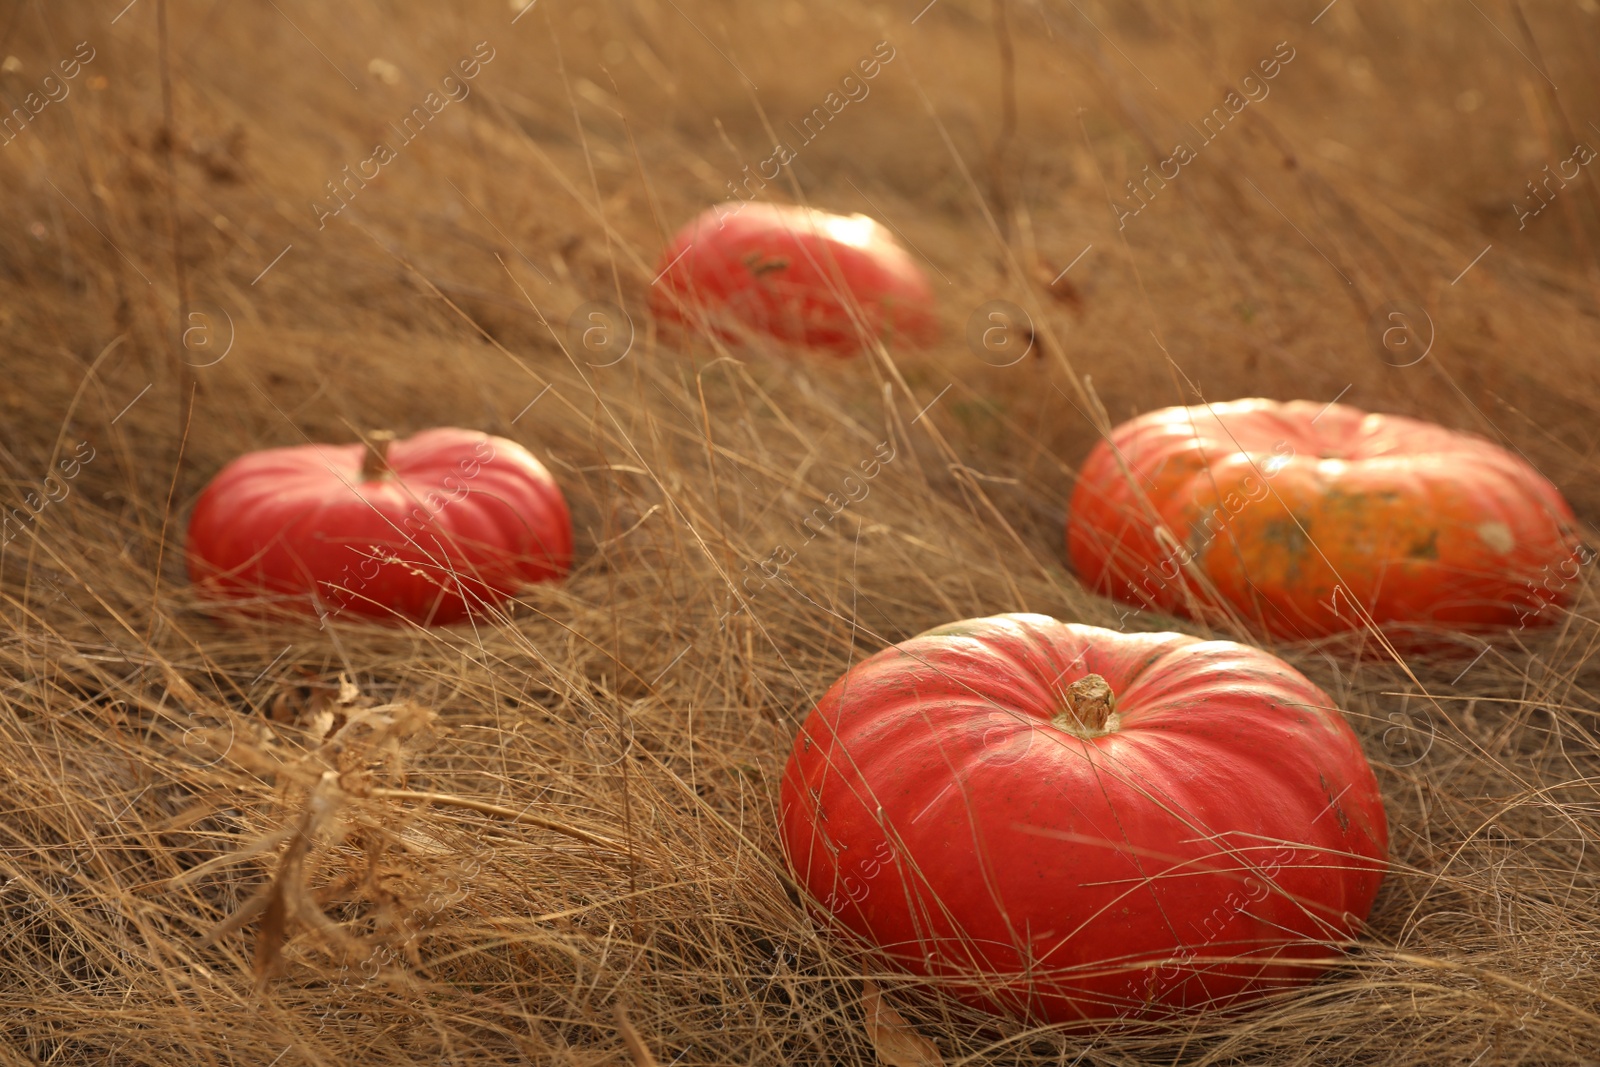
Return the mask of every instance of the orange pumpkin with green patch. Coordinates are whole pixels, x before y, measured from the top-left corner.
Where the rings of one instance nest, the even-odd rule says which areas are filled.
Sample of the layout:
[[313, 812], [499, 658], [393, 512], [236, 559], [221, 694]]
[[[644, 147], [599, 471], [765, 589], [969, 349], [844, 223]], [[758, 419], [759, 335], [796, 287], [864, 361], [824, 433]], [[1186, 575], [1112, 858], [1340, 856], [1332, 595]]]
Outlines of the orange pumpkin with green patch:
[[1080, 472], [1067, 525], [1067, 552], [1088, 586], [1141, 607], [1218, 621], [1230, 615], [1252, 629], [1280, 639], [1314, 638], [1375, 624], [1401, 645], [1424, 643], [1430, 630], [1478, 632], [1550, 624], [1560, 616], [1593, 552], [1579, 541], [1573, 512], [1558, 490], [1525, 460], [1483, 438], [1405, 417], [1364, 412], [1344, 405], [1247, 399], [1212, 405], [1155, 410], [1119, 426], [1094, 449]]

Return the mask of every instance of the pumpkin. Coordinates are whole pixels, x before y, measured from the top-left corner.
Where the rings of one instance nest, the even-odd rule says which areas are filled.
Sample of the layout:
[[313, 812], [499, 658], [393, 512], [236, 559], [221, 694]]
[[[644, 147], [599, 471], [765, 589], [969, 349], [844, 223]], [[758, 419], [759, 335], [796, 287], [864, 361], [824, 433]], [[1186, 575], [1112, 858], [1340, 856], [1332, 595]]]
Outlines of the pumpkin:
[[1232, 1004], [1311, 979], [1324, 969], [1369, 914], [1385, 868], [1387, 825], [1376, 782], [1354, 734], [1322, 692], [1290, 666], [1257, 648], [1169, 633], [1124, 634], [1027, 613], [949, 623], [879, 652], [854, 666], [826, 693], [800, 728], [781, 783], [780, 835], [790, 869], [823, 913], [888, 957], [976, 1006], [1055, 1023], [1143, 1019]]
[[1071, 562], [1088, 587], [1145, 607], [1217, 621], [1228, 614], [1253, 629], [1281, 639], [1315, 638], [1374, 624], [1399, 647], [1426, 647], [1445, 630], [1477, 632], [1550, 623], [1571, 600], [1571, 582], [1593, 555], [1576, 539], [1574, 514], [1558, 490], [1523, 459], [1480, 437], [1400, 416], [1364, 412], [1346, 405], [1250, 399], [1153, 411], [1115, 428], [1087, 457], [1072, 495], [1066, 540]]
[[841, 216], [803, 207], [756, 202], [742, 202], [711, 207], [682, 229], [663, 252], [651, 293], [651, 309], [658, 319], [690, 326], [731, 342], [761, 336], [846, 357], [860, 354], [869, 339], [927, 345], [939, 336], [930, 283], [913, 259], [875, 220], [863, 215]]
[[372, 446], [312, 444], [253, 452], [229, 462], [202, 491], [188, 524], [187, 558], [190, 577], [204, 596], [265, 599], [309, 612], [431, 624], [457, 623], [513, 595], [521, 584], [556, 579], [567, 573], [573, 549], [568, 507], [547, 469], [516, 441], [464, 429], [435, 428], [401, 441], [375, 433]]

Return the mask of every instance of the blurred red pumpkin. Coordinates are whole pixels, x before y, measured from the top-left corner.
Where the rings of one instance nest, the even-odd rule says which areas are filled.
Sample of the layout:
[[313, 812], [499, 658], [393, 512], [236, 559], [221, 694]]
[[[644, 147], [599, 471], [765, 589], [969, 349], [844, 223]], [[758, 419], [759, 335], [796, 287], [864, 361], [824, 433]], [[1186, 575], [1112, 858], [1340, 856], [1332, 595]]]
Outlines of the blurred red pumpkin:
[[556, 579], [568, 572], [572, 551], [571, 522], [563, 495], [544, 466], [522, 446], [507, 439], [465, 429], [437, 428], [391, 443], [390, 435], [374, 435], [374, 446], [313, 444], [249, 453], [226, 465], [203, 491], [188, 524], [187, 553], [190, 578], [206, 596], [268, 599], [326, 617], [342, 613], [393, 622], [447, 624], [461, 621], [513, 595], [521, 584]]
[[794, 876], [829, 915], [889, 957], [976, 1006], [1056, 1023], [1148, 1018], [1242, 1002], [1316, 977], [1368, 916], [1386, 867], [1388, 830], [1377, 782], [1354, 734], [1326, 695], [1292, 667], [1257, 648], [1170, 633], [1124, 634], [1023, 613], [949, 623], [858, 662], [826, 693], [799, 730], [780, 788], [780, 839]]
[[1575, 515], [1558, 490], [1523, 459], [1480, 437], [1396, 415], [1370, 414], [1345, 405], [1248, 399], [1154, 411], [1116, 427], [1085, 460], [1072, 496], [1066, 539], [1073, 566], [1089, 588], [1168, 613], [1235, 616], [1278, 639], [1313, 638], [1362, 627], [1367, 616], [1400, 647], [1426, 647], [1445, 630], [1470, 632], [1549, 624], [1569, 602], [1578, 568], [1595, 557], [1577, 540]]
[[744, 202], [710, 208], [679, 232], [663, 253], [651, 294], [651, 309], [658, 318], [707, 331], [724, 340], [747, 341], [757, 334], [846, 357], [862, 353], [869, 339], [927, 345], [938, 339], [938, 326], [931, 289], [921, 269], [881, 225], [865, 215], [840, 216], [798, 206]]

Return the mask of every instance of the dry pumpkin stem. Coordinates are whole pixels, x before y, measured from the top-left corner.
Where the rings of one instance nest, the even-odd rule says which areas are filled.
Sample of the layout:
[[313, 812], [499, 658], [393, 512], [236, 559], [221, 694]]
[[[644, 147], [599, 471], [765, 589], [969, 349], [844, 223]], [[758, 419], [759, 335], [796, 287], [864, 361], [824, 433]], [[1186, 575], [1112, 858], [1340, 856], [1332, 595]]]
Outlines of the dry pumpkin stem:
[[388, 463], [388, 450], [396, 438], [394, 431], [378, 430], [368, 434], [366, 440], [367, 450], [364, 454], [360, 470], [361, 477], [365, 480], [373, 480], [390, 476], [392, 471]]
[[1052, 719], [1053, 724], [1079, 737], [1090, 738], [1113, 732], [1118, 725], [1115, 710], [1115, 695], [1103, 675], [1090, 673], [1066, 686], [1062, 692], [1063, 710]]
[[[1081, 1034], [986, 1016], [916, 983], [814, 920], [782, 865], [776, 834], [778, 780], [799, 720], [841, 672], [879, 648], [949, 621], [1024, 610], [1106, 627], [1236, 638], [1253, 620], [1184, 623], [1085, 591], [1063, 564], [1063, 506], [1100, 427], [1157, 407], [1256, 395], [1342, 402], [1431, 419], [1511, 444], [1563, 490], [1588, 525], [1600, 517], [1597, 210], [1582, 185], [1548, 180], [1599, 111], [1592, 3], [1488, 11], [1515, 49], [1466, 4], [1150, 5], [956, 4], [890, 6], [623, 0], [609, 4], [227, 5], [168, 0], [152, 6], [22, 4], [0, 21], [0, 142], [0, 361], [0, 1064], [992, 1064], [1591, 1064], [1600, 1060], [1599, 611], [1592, 565], [1564, 580], [1575, 604], [1458, 654], [1373, 657], [1373, 635], [1276, 648], [1343, 708], [1377, 770], [1391, 825], [1393, 867], [1364, 933], [1326, 978], [1239, 1012]], [[534, 450], [564, 487], [578, 541], [573, 575], [451, 629], [309, 619], [267, 596], [216, 619], [184, 581], [182, 524], [204, 480], [244, 450], [451, 424], [507, 435]], [[723, 196], [740, 195], [878, 215], [935, 267], [946, 341], [843, 362], [667, 334], [645, 315], [663, 237]], [[1042, 357], [1000, 367], [967, 345], [968, 317], [997, 297], [1024, 308]], [[1401, 300], [1428, 311], [1434, 347], [1413, 366], [1371, 341], [1372, 309]], [[1271, 94], [1251, 102], [1171, 178], [1159, 161], [1249, 71]], [[871, 94], [848, 103], [770, 179], [757, 163], [852, 70]], [[379, 165], [354, 155], [451, 73], [464, 89]], [[588, 350], [573, 310], [606, 299], [632, 316], [628, 355]], [[1060, 694], [1064, 729], [1116, 729], [1116, 698], [1085, 678]], [[1005, 220], [991, 220], [992, 184], [970, 168], [995, 145], [1007, 109]], [[992, 22], [1001, 8], [1012, 75], [1000, 82]], [[1256, 64], [1283, 39], [1296, 53], [1267, 81]], [[869, 81], [856, 66], [883, 39], [896, 51]], [[382, 476], [383, 437], [372, 434], [364, 477]], [[1194, 966], [1221, 965], [1235, 946], [1200, 947]], [[171, 88], [171, 123], [156, 122], [163, 65]]]

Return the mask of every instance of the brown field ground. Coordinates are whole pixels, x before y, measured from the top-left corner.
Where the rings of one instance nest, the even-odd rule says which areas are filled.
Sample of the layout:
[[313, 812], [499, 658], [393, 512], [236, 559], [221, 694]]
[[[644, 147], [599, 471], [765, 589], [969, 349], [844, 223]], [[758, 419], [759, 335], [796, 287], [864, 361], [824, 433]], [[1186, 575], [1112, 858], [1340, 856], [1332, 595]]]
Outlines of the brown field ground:
[[[888, 0], [544, 0], [521, 14], [506, 2], [14, 0], [0, 5], [0, 95], [9, 111], [55, 71], [61, 91], [0, 149], [0, 465], [9, 509], [70, 454], [94, 456], [0, 556], [0, 1064], [874, 1064], [1592, 1064], [1600, 1060], [1600, 859], [1593, 573], [1556, 627], [1517, 634], [1482, 655], [1392, 662], [1341, 645], [1278, 647], [1344, 707], [1376, 768], [1393, 826], [1392, 869], [1360, 945], [1317, 984], [1236, 1016], [1086, 1035], [1003, 1022], [909, 987], [815, 925], [787, 887], [773, 820], [778, 778], [799, 717], [852, 661], [953, 618], [1025, 609], [1115, 627], [1117, 606], [1082, 589], [1065, 564], [1061, 532], [1074, 470], [1098, 435], [1091, 395], [1113, 421], [1160, 406], [1261, 394], [1414, 414], [1515, 445], [1569, 496], [1590, 534], [1600, 519], [1600, 177], [1592, 166], [1535, 217], [1528, 186], [1600, 134], [1600, 4], [1324, 1]], [[447, 630], [210, 618], [184, 579], [182, 523], [205, 481], [241, 450], [439, 425], [471, 426], [518, 439], [547, 461], [571, 500], [579, 549], [571, 580], [527, 592], [504, 621]], [[652, 323], [646, 299], [666, 237], [760, 161], [882, 40], [895, 56], [759, 196], [887, 219], [930, 265], [946, 338], [934, 349], [836, 361], [679, 339]], [[482, 41], [493, 53], [472, 84], [321, 227], [313, 203]], [[1252, 103], [1118, 229], [1126, 187], [1283, 43], [1294, 56]], [[731, 580], [767, 557], [881, 440], [897, 458], [722, 629]], [[1028, 311], [1036, 348], [1008, 366], [966, 343], [969, 317], [996, 298]], [[633, 346], [614, 364], [572, 346], [567, 318], [598, 299], [628, 309]], [[865, 1026], [862, 980], [869, 976], [932, 1048], [898, 1061]], [[317, 737], [341, 675], [389, 713], [336, 751]], [[1418, 323], [1410, 349], [1374, 343], [1398, 301]], [[358, 793], [371, 786], [468, 797], [478, 808]], [[350, 791], [319, 781], [327, 768], [366, 768]], [[1146, 612], [1134, 626], [1199, 630]]]

